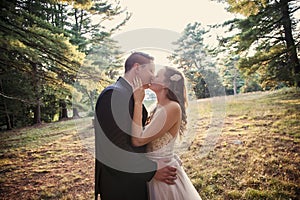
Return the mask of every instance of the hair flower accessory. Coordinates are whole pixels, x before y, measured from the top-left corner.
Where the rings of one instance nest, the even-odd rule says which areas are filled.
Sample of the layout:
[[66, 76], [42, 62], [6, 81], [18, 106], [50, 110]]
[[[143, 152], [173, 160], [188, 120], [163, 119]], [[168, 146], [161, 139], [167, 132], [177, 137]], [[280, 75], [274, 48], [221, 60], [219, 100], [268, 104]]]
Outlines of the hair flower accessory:
[[179, 74], [175, 74], [171, 76], [170, 79], [170, 80], [174, 81], [178, 81], [182, 78]]

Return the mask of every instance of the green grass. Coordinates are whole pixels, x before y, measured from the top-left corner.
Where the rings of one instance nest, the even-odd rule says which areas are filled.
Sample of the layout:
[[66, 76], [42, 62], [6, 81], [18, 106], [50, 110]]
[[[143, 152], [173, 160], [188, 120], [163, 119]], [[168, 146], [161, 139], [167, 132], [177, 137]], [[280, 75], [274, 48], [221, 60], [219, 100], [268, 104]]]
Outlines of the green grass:
[[222, 131], [218, 136], [214, 145], [205, 157], [199, 156], [205, 140], [210, 133], [209, 131], [212, 118], [209, 118], [208, 108], [215, 106], [208, 101], [199, 101], [197, 106], [198, 108], [199, 116], [204, 116], [197, 122], [202, 125], [192, 129], [189, 132], [197, 131], [197, 135], [190, 147], [190, 151], [183, 153], [181, 157], [184, 161], [184, 165], [195, 186], [201, 195], [203, 199], [299, 199], [300, 195], [300, 160], [299, 156], [300, 150], [300, 91], [296, 89], [283, 89], [283, 90], [271, 92], [263, 92], [226, 97], [226, 113], [222, 127]]
[[[220, 97], [189, 102], [188, 117], [189, 121], [187, 133], [178, 145], [176, 150], [182, 158], [184, 167], [203, 200], [230, 199], [248, 200], [257, 199], [300, 199], [300, 181], [300, 93], [299, 89], [284, 89], [277, 91], [252, 93], [234, 96]], [[92, 199], [94, 183], [94, 162], [93, 151], [94, 139], [91, 118], [71, 120], [14, 130], [0, 133], [0, 185], [1, 199]]]

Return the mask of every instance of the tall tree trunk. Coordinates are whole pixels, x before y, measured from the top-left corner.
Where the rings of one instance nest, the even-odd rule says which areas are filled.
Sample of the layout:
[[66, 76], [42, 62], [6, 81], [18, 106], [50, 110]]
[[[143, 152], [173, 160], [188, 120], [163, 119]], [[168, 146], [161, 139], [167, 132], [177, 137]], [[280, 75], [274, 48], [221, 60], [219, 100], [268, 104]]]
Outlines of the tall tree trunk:
[[234, 76], [233, 83], [233, 87], [234, 95], [238, 94], [237, 93], [237, 82], [236, 73]]
[[7, 112], [6, 115], [5, 119], [6, 119], [7, 130], [12, 130], [13, 126], [12, 119], [11, 121], [11, 117]]
[[37, 97], [36, 102], [36, 104], [34, 112], [34, 124], [41, 124], [41, 101], [39, 97]]
[[[13, 127], [11, 121], [10, 115], [9, 114], [9, 110], [8, 112], [6, 101], [4, 97], [0, 97], [3, 99], [3, 103], [5, 115], [7, 130], [11, 130]], [[2, 80], [0, 80], [0, 90], [3, 94], [4, 93], [3, 91]]]
[[287, 46], [289, 61], [288, 65], [289, 64], [291, 65], [293, 72], [295, 82], [295, 86], [300, 87], [300, 63], [297, 55], [297, 51], [292, 33], [292, 28], [291, 21], [289, 13], [289, 9], [288, 0], [281, 0], [280, 2], [282, 6], [281, 7], [282, 16], [283, 20], [283, 24], [285, 35], [285, 39]]
[[75, 119], [80, 118], [79, 113], [77, 108], [73, 107], [73, 117], [71, 117]]
[[60, 100], [60, 119], [59, 117], [60, 120], [67, 119], [68, 119], [68, 116], [67, 105], [65, 101], [66, 100]]
[[36, 63], [31, 63], [31, 64], [33, 68], [33, 80], [34, 90], [34, 94], [36, 97], [36, 104], [34, 110], [34, 119], [33, 123], [36, 124], [41, 124], [41, 104], [40, 83], [40, 79], [38, 73], [38, 67]]

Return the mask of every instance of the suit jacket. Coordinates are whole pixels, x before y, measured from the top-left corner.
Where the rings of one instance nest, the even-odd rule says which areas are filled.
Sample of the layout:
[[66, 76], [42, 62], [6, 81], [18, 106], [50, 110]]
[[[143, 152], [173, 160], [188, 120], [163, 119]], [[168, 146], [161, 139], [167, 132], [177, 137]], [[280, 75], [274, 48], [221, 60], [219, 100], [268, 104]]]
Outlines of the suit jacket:
[[[144, 200], [148, 199], [147, 186], [147, 181], [150, 181], [154, 175], [157, 167], [156, 163], [146, 158], [144, 154], [146, 149], [145, 146], [139, 147], [133, 147], [131, 144], [131, 131], [134, 102], [132, 88], [127, 81], [120, 77], [115, 84], [108, 87], [101, 93], [96, 103], [95, 124], [95, 147], [96, 151], [95, 182], [95, 198], [100, 194], [102, 200]], [[143, 105], [143, 124], [145, 123], [147, 116], [147, 111]]]

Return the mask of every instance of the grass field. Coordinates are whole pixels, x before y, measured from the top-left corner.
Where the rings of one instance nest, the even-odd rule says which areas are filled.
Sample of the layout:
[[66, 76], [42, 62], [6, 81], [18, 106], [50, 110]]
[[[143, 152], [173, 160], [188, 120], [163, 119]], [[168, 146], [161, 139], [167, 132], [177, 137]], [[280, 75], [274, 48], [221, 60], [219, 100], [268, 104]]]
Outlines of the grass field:
[[[190, 178], [204, 200], [229, 199], [300, 199], [300, 93], [299, 89], [284, 89], [277, 91], [252, 93], [235, 96], [221, 97], [190, 102], [188, 111], [189, 125], [187, 133], [178, 144], [177, 151]], [[94, 175], [94, 141], [91, 117], [82, 119], [71, 120], [14, 130], [0, 133], [0, 199], [93, 199]]]

